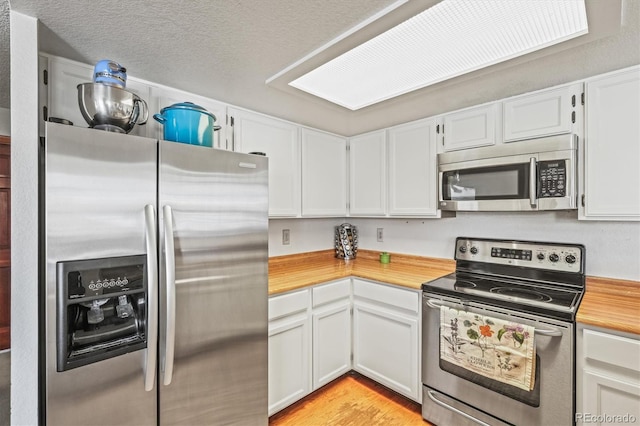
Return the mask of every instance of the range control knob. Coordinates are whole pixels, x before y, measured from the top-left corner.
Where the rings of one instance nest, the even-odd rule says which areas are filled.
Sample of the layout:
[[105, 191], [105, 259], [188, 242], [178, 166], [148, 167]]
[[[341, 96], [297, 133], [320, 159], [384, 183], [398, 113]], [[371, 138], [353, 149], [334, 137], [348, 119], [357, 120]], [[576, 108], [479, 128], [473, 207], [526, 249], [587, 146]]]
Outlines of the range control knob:
[[573, 254], [569, 254], [565, 257], [565, 261], [570, 264], [572, 264], [576, 262], [576, 258]]
[[559, 260], [559, 256], [555, 253], [551, 253], [553, 254], [549, 255], [549, 260], [554, 263], [558, 261]]
[[460, 246], [459, 248], [459, 252], [462, 253], [466, 253], [467, 249], [466, 246]]
[[477, 255], [478, 251], [477, 247], [473, 246], [470, 248], [470, 252], [475, 255], [476, 253]]
[[544, 260], [545, 256], [545, 254], [543, 253], [538, 253], [537, 255], [537, 259], [540, 260]]

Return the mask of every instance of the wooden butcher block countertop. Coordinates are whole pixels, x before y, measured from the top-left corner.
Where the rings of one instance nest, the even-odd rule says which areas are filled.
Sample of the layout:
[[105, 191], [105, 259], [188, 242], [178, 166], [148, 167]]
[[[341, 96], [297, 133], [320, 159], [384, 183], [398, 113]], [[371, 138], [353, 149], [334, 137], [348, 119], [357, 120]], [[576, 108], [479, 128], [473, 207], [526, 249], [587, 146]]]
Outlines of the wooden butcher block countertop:
[[[333, 249], [313, 252], [274, 257], [269, 259], [269, 295], [282, 293], [330, 281], [353, 276], [382, 282], [419, 290], [422, 283], [447, 275], [455, 270], [455, 261], [450, 259], [433, 258], [391, 253], [391, 263], [382, 265], [379, 261], [379, 251], [359, 250], [356, 259], [346, 261], [335, 258]], [[640, 334], [640, 282], [596, 277], [587, 277], [587, 288], [577, 314], [577, 322], [623, 332]]]
[[577, 322], [589, 325], [612, 329], [617, 331], [640, 334], [640, 282], [596, 277], [587, 277], [586, 290], [577, 314]]
[[383, 264], [379, 262], [379, 251], [359, 250], [356, 259], [351, 260], [335, 259], [333, 249], [314, 252], [274, 257], [269, 259], [269, 295], [281, 293], [320, 283], [352, 276], [388, 283], [419, 290], [422, 283], [426, 282], [448, 274], [455, 270], [455, 260], [433, 258], [391, 253], [391, 263]]

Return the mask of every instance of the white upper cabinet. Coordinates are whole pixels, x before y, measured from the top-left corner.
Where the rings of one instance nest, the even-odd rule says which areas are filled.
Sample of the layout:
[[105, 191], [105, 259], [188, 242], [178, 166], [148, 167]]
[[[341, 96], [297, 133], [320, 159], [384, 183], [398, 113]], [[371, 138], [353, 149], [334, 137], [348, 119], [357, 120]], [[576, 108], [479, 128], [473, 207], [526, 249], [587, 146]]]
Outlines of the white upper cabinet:
[[437, 172], [436, 149], [436, 131], [437, 119], [431, 118], [393, 127], [388, 130], [389, 192], [389, 216], [439, 216], [440, 212], [437, 208]]
[[494, 145], [499, 136], [497, 131], [500, 117], [500, 103], [496, 102], [494, 103], [481, 105], [450, 113], [444, 115], [443, 133], [444, 135], [444, 151], [450, 151], [474, 147]]
[[569, 133], [574, 131], [574, 125], [581, 122], [576, 115], [582, 112], [581, 106], [582, 82], [554, 89], [541, 91], [507, 99], [503, 103], [504, 142], [508, 142], [551, 135]]
[[381, 130], [349, 138], [349, 172], [350, 176], [349, 211], [349, 216], [384, 216], [386, 212], [387, 173], [386, 152], [386, 130]]
[[252, 152], [264, 152], [269, 160], [269, 217], [295, 217], [300, 216], [300, 205], [301, 183], [299, 127], [291, 123], [244, 110], [228, 108], [229, 120], [233, 120], [233, 124], [227, 132], [227, 139], [231, 141], [235, 151], [247, 153]]
[[[89, 127], [80, 111], [77, 86], [82, 83], [89, 83], [93, 81], [93, 66], [83, 64], [73, 61], [57, 57], [48, 57], [47, 83], [48, 91], [47, 116], [70, 120], [74, 126]], [[149, 105], [151, 86], [128, 76], [125, 89], [134, 93]], [[149, 136], [149, 125], [136, 125], [129, 134], [141, 136]], [[149, 123], [153, 120], [151, 111], [149, 111]]]
[[302, 128], [301, 136], [302, 148], [302, 215], [309, 217], [346, 217], [347, 193], [347, 169], [346, 138], [308, 128]]
[[[214, 138], [213, 147], [220, 149], [232, 149], [230, 141], [228, 142], [226, 136], [226, 131], [227, 127], [226, 120], [226, 115], [227, 105], [223, 103], [187, 92], [175, 89], [164, 87], [154, 87], [151, 92], [151, 100], [149, 106], [154, 113], [159, 113], [164, 108], [172, 105], [178, 103], [190, 102], [203, 108], [207, 111], [215, 116], [216, 120], [214, 125], [222, 127], [219, 130], [214, 132]], [[148, 135], [159, 139], [163, 139], [163, 125], [156, 121], [151, 114], [148, 127], [155, 132]]]
[[586, 125], [584, 147], [584, 195], [579, 209], [580, 219], [605, 220], [640, 220], [640, 123], [640, 67], [636, 66], [624, 70], [599, 76], [586, 81]]

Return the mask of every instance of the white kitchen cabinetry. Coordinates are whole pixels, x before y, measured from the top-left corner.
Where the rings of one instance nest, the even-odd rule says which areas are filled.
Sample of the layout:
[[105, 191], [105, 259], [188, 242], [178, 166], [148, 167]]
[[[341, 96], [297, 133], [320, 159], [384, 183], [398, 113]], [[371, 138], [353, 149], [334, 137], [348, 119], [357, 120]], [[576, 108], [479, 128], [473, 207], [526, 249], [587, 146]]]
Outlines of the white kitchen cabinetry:
[[386, 147], [386, 130], [381, 130], [349, 138], [349, 172], [350, 176], [349, 211], [349, 216], [384, 216], [386, 212], [387, 174]]
[[227, 139], [230, 140], [234, 151], [249, 153], [250, 152], [264, 152], [269, 160], [269, 217], [300, 217], [301, 195], [301, 180], [299, 127], [291, 123], [248, 111], [244, 110], [229, 108], [228, 112], [229, 118], [233, 123], [227, 133]]
[[302, 216], [311, 217], [346, 217], [347, 193], [347, 169], [346, 138], [308, 128], [302, 128], [301, 136], [302, 150]]
[[450, 151], [482, 146], [493, 145], [499, 140], [501, 136], [497, 130], [502, 127], [499, 125], [501, 104], [496, 102], [449, 113], [444, 115], [443, 129], [443, 141], [444, 151]]
[[313, 307], [312, 316], [313, 351], [313, 391], [351, 370], [351, 279], [346, 279], [331, 283], [313, 287], [312, 292]]
[[268, 410], [269, 416], [310, 393], [312, 388], [312, 373], [311, 364], [312, 348], [311, 321], [309, 313], [310, 299], [310, 289], [302, 290], [269, 298], [268, 355]]
[[440, 217], [440, 212], [437, 208], [438, 196], [437, 185], [436, 132], [437, 120], [432, 118], [418, 121], [394, 127], [388, 130], [389, 184], [389, 216], [403, 216]]
[[420, 292], [353, 278], [354, 301], [353, 306], [353, 368], [362, 374], [416, 401], [421, 403], [420, 372], [419, 368], [420, 352], [419, 338], [420, 332]]
[[[79, 106], [77, 85], [83, 83], [89, 83], [93, 81], [93, 66], [87, 65], [62, 58], [52, 56], [47, 58], [48, 62], [47, 79], [48, 94], [47, 109], [47, 116], [70, 120], [74, 126], [89, 127], [82, 115]], [[126, 90], [135, 93], [149, 105], [151, 86], [134, 78], [128, 77], [126, 84]], [[130, 134], [142, 136], [150, 136], [149, 125], [135, 125]], [[149, 122], [153, 120], [151, 111], [149, 111]]]
[[577, 126], [583, 123], [578, 115], [582, 113], [581, 99], [583, 84], [579, 83], [552, 89], [546, 90], [510, 98], [503, 101], [503, 116], [504, 142], [508, 142], [559, 134], [577, 132]]
[[640, 169], [638, 165], [640, 157], [640, 66], [630, 68], [586, 80], [586, 125], [584, 147], [584, 178], [583, 197], [579, 207], [580, 219], [601, 220], [640, 220]]
[[[152, 111], [159, 113], [164, 108], [172, 105], [178, 103], [190, 102], [203, 108], [216, 117], [215, 125], [222, 128], [214, 133], [214, 138], [213, 147], [220, 149], [231, 149], [230, 143], [227, 139], [226, 134], [227, 125], [226, 118], [227, 105], [223, 103], [187, 92], [175, 89], [160, 86], [152, 88], [149, 104]], [[149, 137], [163, 138], [163, 125], [152, 118], [151, 114], [148, 127], [155, 130], [149, 133]]]
[[604, 330], [592, 328], [579, 324], [577, 336], [577, 395], [576, 424], [596, 423], [601, 424], [615, 424], [636, 423], [640, 418], [640, 336], [623, 333], [617, 335]]

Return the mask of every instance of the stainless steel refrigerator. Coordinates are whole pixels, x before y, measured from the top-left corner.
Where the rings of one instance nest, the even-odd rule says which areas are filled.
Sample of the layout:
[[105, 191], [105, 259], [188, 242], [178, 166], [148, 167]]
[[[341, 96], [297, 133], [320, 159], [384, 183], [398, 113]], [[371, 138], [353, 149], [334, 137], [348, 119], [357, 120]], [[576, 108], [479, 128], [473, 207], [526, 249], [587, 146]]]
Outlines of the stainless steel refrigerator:
[[41, 418], [49, 425], [96, 424], [139, 425], [170, 424], [193, 425], [267, 425], [267, 364], [268, 196], [267, 157], [257, 156], [83, 128], [47, 123], [43, 151], [42, 195], [41, 348]]

